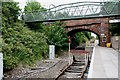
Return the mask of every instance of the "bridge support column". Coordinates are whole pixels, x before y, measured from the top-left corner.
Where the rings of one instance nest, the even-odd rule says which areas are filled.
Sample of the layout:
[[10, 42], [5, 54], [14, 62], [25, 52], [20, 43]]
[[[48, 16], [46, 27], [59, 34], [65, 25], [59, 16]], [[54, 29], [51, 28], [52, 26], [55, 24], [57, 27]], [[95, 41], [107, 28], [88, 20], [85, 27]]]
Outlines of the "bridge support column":
[[100, 46], [105, 47], [106, 47], [106, 43], [110, 42], [110, 41], [109, 37], [110, 39], [109, 35], [108, 26], [109, 28], [108, 19], [107, 18], [105, 19], [101, 22], [101, 26], [99, 27], [101, 27], [100, 32]]

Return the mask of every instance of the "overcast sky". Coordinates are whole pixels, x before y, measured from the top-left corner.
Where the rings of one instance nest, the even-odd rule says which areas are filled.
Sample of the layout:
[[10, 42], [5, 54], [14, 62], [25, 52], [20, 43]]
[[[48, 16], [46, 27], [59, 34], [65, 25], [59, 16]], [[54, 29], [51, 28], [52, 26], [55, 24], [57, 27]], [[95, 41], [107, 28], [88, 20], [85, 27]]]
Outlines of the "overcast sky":
[[[36, 0], [34, 1], [40, 2], [43, 7], [48, 8], [49, 8], [49, 7], [51, 4], [56, 5], [64, 4], [68, 3], [72, 3], [86, 1], [109, 1], [107, 0]], [[26, 3], [28, 0], [14, 0], [15, 2], [19, 2], [19, 5], [21, 9], [24, 9], [24, 5], [25, 7]]]

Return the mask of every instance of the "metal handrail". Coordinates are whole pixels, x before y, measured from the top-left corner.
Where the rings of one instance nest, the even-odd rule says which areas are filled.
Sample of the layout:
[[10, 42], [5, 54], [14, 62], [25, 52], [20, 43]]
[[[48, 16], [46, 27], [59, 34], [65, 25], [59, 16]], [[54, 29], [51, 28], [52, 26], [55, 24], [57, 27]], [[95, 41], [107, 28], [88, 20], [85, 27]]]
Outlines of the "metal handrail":
[[[104, 16], [119, 15], [120, 15], [119, 9], [118, 11], [117, 9], [115, 13], [114, 8], [120, 3], [118, 2], [110, 2], [108, 3], [112, 3], [112, 7], [111, 8], [110, 4], [107, 4], [105, 7], [104, 4], [108, 2], [78, 2], [76, 3], [64, 4], [56, 6], [53, 7], [44, 11], [37, 11], [27, 12], [23, 12], [23, 18], [25, 22], [29, 22], [40, 21], [55, 20], [67, 19], [78, 18], [85, 18], [89, 16], [90, 17], [96, 17], [100, 15]], [[108, 10], [109, 9], [111, 10]]]

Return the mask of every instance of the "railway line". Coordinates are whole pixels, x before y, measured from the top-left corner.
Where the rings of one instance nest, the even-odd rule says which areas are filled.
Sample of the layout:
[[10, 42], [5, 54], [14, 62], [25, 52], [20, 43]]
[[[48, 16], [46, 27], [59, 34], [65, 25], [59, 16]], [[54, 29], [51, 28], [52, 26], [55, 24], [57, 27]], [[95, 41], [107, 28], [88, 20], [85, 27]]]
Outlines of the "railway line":
[[[69, 59], [68, 56], [66, 56], [68, 57], [64, 56], [64, 59], [63, 56], [59, 62], [48, 69], [46, 70], [42, 70], [40, 67], [40, 66], [37, 68], [33, 68], [31, 71], [30, 69], [28, 73], [28, 70], [27, 72], [22, 74], [18, 76], [19, 78], [15, 80], [20, 80], [21, 77], [21, 79], [25, 78], [29, 79], [36, 78], [45, 78], [45, 79], [49, 78], [53, 78], [55, 80], [73, 79], [74, 80], [74, 79], [77, 80], [75, 79], [81, 80], [79, 79], [87, 78], [88, 68], [89, 70], [90, 59], [89, 52], [84, 50], [71, 50], [72, 56], [71, 55], [72, 59], [71, 57], [72, 61], [70, 65], [68, 62], [68, 60], [64, 61], [66, 59]], [[43, 65], [48, 65], [48, 63], [46, 63]], [[8, 80], [9, 79], [5, 78], [6, 79]], [[67, 55], [69, 54], [65, 54]], [[63, 58], [64, 60], [62, 60]]]
[[[90, 63], [90, 57], [89, 56], [85, 56], [87, 57], [85, 61], [85, 59], [81, 60], [76, 60], [73, 54], [73, 61], [71, 65], [70, 65], [65, 69], [64, 70], [55, 80], [61, 80], [69, 78], [74, 79], [80, 79], [87, 78], [87, 75]], [[77, 49], [77, 53], [78, 52], [81, 52], [79, 51]], [[76, 49], [75, 51], [73, 51], [71, 52], [76, 52]], [[82, 52], [83, 52], [83, 51], [82, 50]]]

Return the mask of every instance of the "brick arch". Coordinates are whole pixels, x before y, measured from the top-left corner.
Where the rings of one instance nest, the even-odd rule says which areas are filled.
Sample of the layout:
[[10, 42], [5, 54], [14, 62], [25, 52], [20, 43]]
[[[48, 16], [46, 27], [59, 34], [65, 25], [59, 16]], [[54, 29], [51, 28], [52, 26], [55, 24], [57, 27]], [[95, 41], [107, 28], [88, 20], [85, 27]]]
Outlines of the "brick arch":
[[100, 34], [96, 33], [96, 32], [89, 29], [83, 29], [79, 28], [77, 29], [72, 30], [66, 33], [69, 35], [67, 36], [71, 36], [77, 33], [82, 31], [86, 31], [91, 32], [97, 35], [99, 39], [99, 46], [101, 42], [100, 41]]
[[[92, 32], [97, 34], [100, 38], [100, 46], [105, 46], [106, 43], [109, 42], [108, 25], [109, 27], [108, 23], [109, 25], [108, 20], [108, 18], [93, 18], [91, 19], [87, 19], [73, 20], [64, 21], [65, 25], [66, 23], [66, 28], [65, 26], [67, 33], [73, 32], [77, 30], [88, 30]], [[107, 40], [104, 42], [102, 41], [103, 37], [102, 39], [103, 35], [102, 35], [103, 33], [105, 37], [106, 35], [105, 39]]]
[[67, 33], [71, 32], [75, 30], [84, 30], [96, 33], [96, 34], [100, 35], [99, 25], [91, 25], [87, 26], [80, 26], [70, 27], [66, 28]]

